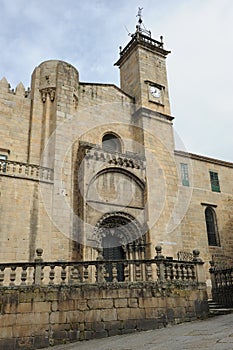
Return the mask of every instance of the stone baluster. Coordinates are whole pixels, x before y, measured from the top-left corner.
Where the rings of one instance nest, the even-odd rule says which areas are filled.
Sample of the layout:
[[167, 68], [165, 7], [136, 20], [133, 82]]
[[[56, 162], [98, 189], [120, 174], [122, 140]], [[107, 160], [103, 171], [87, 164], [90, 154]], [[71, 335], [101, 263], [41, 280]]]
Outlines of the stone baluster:
[[34, 178], [37, 178], [36, 174], [37, 170], [37, 167], [35, 166], [33, 166], [31, 170], [31, 173]]
[[127, 282], [129, 282], [129, 274], [130, 272], [129, 265], [126, 261], [124, 264], [124, 280]]
[[34, 281], [35, 285], [41, 285], [43, 277], [43, 270], [42, 265], [41, 265], [43, 261], [42, 256], [43, 253], [43, 249], [39, 248], [37, 248], [36, 251], [37, 257], [35, 259], [36, 267], [35, 265]]
[[46, 170], [45, 173], [45, 179], [48, 180], [49, 180], [50, 176], [50, 174], [49, 176], [50, 172], [48, 168], [46, 169], [44, 170]]
[[189, 264], [189, 280], [192, 281], [193, 279], [193, 264]]
[[37, 167], [36, 168], [36, 176], [38, 179], [39, 175], [39, 169], [41, 168]]
[[165, 280], [169, 280], [169, 266], [166, 262], [164, 265], [164, 278]]
[[44, 174], [45, 176], [45, 168], [41, 167], [37, 169], [38, 175], [38, 177], [42, 180], [46, 179], [45, 178]]
[[[129, 270], [129, 276], [128, 281], [134, 281], [134, 268], [133, 264], [130, 264], [128, 268]], [[128, 252], [129, 256], [129, 260], [132, 260], [133, 258], [133, 250], [132, 243], [130, 243], [129, 246], [129, 250]]]
[[170, 263], [169, 266], [169, 280], [172, 281], [173, 279], [173, 263]]
[[8, 285], [12, 286], [15, 286], [16, 274], [16, 266], [11, 266], [10, 279], [10, 284]]
[[168, 263], [166, 264], [167, 278], [165, 278], [169, 281], [172, 281], [173, 277], [173, 265], [172, 263]]
[[172, 263], [171, 270], [171, 280], [173, 281], [175, 278], [175, 271], [176, 273], [174, 263]]
[[61, 277], [61, 283], [63, 286], [66, 282], [65, 283], [66, 277], [67, 276], [66, 269], [67, 265], [66, 264], [62, 264]]
[[49, 180], [51, 179], [51, 173], [50, 169], [47, 168], [46, 171], [46, 179]]
[[27, 270], [28, 266], [27, 265], [23, 265], [22, 267], [21, 276], [21, 285], [26, 285], [27, 277]]
[[11, 161], [11, 163], [9, 160], [10, 172], [12, 175], [15, 174], [16, 170], [16, 164], [15, 163]]
[[136, 261], [135, 266], [135, 277], [136, 281], [140, 281], [141, 279], [141, 267], [140, 263], [137, 263]]
[[10, 163], [9, 162], [5, 162], [4, 167], [4, 172], [10, 172]]
[[52, 285], [54, 284], [55, 273], [54, 268], [55, 270], [55, 265], [51, 265], [50, 267], [49, 278], [49, 284]]
[[21, 173], [19, 169], [20, 169], [21, 165], [21, 164], [16, 163], [14, 164], [15, 172], [16, 174], [20, 174]]
[[184, 280], [188, 280], [189, 279], [188, 266], [187, 264], [184, 264], [183, 267], [184, 276]]
[[48, 171], [47, 179], [49, 180], [52, 180], [52, 172], [49, 168]]
[[5, 266], [1, 266], [0, 269], [0, 286], [3, 286], [4, 285], [5, 271]]
[[176, 280], [181, 280], [181, 270], [180, 265], [181, 267], [180, 263], [176, 263], [178, 264], [175, 264], [176, 274], [175, 276]]
[[181, 280], [184, 280], [185, 278], [185, 268], [184, 264], [180, 264], [180, 274]]
[[152, 268], [151, 263], [146, 263], [145, 267], [146, 275], [146, 281], [152, 281]]
[[28, 176], [29, 174], [29, 166], [27, 165], [24, 166], [25, 174], [26, 175]]
[[117, 263], [112, 263], [112, 272], [113, 282], [117, 282]]
[[89, 275], [88, 268], [89, 267], [88, 264], [84, 264], [83, 267], [84, 271], [83, 269], [83, 275], [84, 283], [88, 282]]

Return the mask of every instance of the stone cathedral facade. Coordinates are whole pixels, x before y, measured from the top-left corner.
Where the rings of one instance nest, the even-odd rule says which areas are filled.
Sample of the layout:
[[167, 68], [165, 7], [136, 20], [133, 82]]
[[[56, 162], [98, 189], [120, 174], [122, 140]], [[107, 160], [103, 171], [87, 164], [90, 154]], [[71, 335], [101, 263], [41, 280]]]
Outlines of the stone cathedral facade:
[[4, 78], [0, 81], [0, 241], [0, 262], [34, 261], [36, 248], [43, 248], [43, 259], [49, 261], [72, 260], [95, 260], [101, 251], [104, 259], [152, 259], [155, 255], [155, 245], [162, 245], [164, 255], [177, 259], [177, 251], [184, 258], [188, 258], [193, 249], [199, 249], [203, 259], [207, 262], [214, 256], [225, 263], [233, 252], [233, 164], [227, 162], [174, 149], [173, 118], [170, 109], [166, 65], [166, 58], [170, 52], [165, 49], [162, 38], [158, 41], [142, 31], [139, 25], [125, 48], [121, 49], [120, 56], [115, 64], [120, 70], [120, 87], [110, 84], [88, 83], [79, 81], [79, 73], [75, 67], [63, 61], [53, 60], [43, 62], [33, 71], [30, 89], [26, 90], [20, 82], [14, 91], [10, 89], [8, 81]]

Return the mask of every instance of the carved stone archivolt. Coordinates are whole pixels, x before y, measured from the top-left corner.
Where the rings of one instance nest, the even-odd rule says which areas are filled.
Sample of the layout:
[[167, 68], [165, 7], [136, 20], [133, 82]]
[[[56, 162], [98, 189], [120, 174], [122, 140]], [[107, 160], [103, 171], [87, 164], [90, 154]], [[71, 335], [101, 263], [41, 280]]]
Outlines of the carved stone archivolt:
[[144, 157], [132, 152], [128, 152], [125, 154], [117, 152], [108, 151], [101, 148], [97, 145], [92, 145], [92, 147], [89, 146], [91, 145], [84, 145], [85, 149], [86, 147], [85, 154], [85, 158], [86, 160], [90, 159], [92, 160], [105, 162], [111, 165], [116, 166], [135, 169], [145, 169], [146, 166], [145, 157]]
[[55, 96], [56, 88], [51, 88], [51, 87], [49, 88], [45, 88], [40, 90], [41, 94], [41, 98], [43, 103], [45, 103], [48, 97], [52, 103], [53, 102], [55, 98]]
[[108, 247], [115, 246], [116, 238], [123, 249], [128, 255], [135, 252], [145, 252], [146, 242], [145, 227], [142, 226], [137, 220], [127, 213], [121, 212], [116, 212], [114, 213], [107, 213], [100, 219], [96, 225], [94, 235], [95, 240], [98, 244], [99, 248], [104, 248], [103, 243], [104, 239], [108, 238]]

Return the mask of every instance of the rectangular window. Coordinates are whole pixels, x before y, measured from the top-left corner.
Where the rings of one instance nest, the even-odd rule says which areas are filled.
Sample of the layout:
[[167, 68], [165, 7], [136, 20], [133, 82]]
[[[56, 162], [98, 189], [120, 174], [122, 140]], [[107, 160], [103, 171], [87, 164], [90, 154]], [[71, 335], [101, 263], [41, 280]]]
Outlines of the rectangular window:
[[188, 168], [188, 164], [184, 163], [181, 163], [181, 175], [182, 185], [185, 186], [189, 186], [189, 177]]
[[210, 171], [209, 174], [210, 172], [210, 176], [211, 188], [213, 192], [220, 192], [220, 186], [218, 177], [218, 173], [216, 172]]
[[0, 172], [6, 172], [6, 165], [5, 161], [7, 160], [7, 156], [2, 154], [0, 154]]

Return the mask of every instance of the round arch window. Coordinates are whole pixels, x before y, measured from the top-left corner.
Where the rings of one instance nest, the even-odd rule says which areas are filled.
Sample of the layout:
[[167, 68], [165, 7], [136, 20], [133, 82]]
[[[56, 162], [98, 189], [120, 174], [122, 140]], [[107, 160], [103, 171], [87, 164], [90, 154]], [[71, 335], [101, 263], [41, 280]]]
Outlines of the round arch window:
[[111, 133], [108, 133], [104, 135], [102, 139], [102, 148], [107, 151], [113, 152], [117, 152], [122, 153], [122, 148], [120, 138], [115, 135]]

